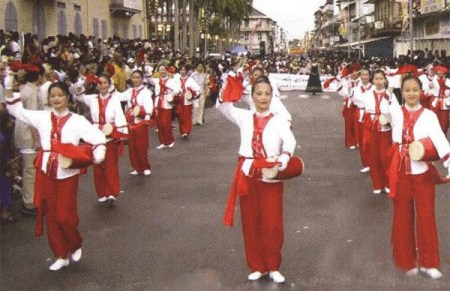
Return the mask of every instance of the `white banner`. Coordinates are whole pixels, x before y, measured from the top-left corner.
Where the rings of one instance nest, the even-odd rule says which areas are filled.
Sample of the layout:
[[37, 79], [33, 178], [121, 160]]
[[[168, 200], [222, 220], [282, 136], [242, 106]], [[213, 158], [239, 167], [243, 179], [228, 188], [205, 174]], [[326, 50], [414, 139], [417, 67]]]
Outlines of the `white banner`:
[[[274, 81], [277, 85], [280, 91], [305, 90], [307, 86], [309, 75], [282, 74], [270, 73], [270, 79]], [[322, 90], [326, 92], [336, 91], [338, 84], [337, 82], [332, 82], [328, 88]], [[325, 81], [326, 80], [334, 76], [328, 75], [321, 75], [320, 78], [322, 84], [322, 88]]]

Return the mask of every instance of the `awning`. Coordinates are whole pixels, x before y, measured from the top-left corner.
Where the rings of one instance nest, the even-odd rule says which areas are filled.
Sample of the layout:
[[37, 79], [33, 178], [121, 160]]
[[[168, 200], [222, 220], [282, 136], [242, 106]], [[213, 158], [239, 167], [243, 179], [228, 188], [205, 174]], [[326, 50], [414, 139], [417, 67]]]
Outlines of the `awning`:
[[355, 46], [369, 43], [374, 42], [385, 39], [389, 38], [393, 38], [390, 36], [383, 36], [385, 37], [381, 37], [364, 40], [349, 43], [339, 44], [341, 45], [336, 45], [333, 47], [341, 48], [351, 46]]

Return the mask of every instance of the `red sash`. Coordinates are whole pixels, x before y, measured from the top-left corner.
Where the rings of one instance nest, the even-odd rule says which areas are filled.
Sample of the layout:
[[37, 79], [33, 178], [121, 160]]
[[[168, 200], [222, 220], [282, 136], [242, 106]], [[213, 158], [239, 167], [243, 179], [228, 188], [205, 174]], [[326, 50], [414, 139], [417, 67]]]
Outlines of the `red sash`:
[[160, 88], [158, 103], [158, 107], [159, 109], [163, 108], [163, 105], [164, 97], [167, 93], [168, 92], [168, 88], [166, 87], [166, 83], [168, 79], [169, 78], [164, 79], [164, 80], [160, 78], [159, 82]]
[[387, 99], [389, 102], [389, 98], [387, 95], [385, 91], [379, 94], [374, 91], [376, 90], [373, 91], [375, 102], [375, 115], [373, 120], [371, 120], [372, 122], [372, 130], [380, 131], [381, 130], [381, 126], [379, 123], [379, 118], [381, 114], [380, 105], [383, 98], [383, 97]]
[[135, 117], [133, 114], [134, 107], [138, 106], [137, 101], [137, 97], [139, 93], [143, 90], [143, 86], [139, 89], [133, 88], [132, 91], [132, 93], [130, 101], [131, 105], [126, 114], [126, 118], [128, 123], [130, 124], [134, 124], [135, 118]]
[[[62, 117], [57, 117], [52, 111], [51, 116], [52, 128], [50, 137], [52, 146], [56, 142], [61, 142], [61, 133], [62, 129], [72, 114], [70, 112]], [[58, 162], [57, 158], [59, 154], [52, 150], [49, 157], [47, 164], [47, 175], [56, 178], [57, 176]]]
[[105, 98], [101, 98], [101, 97], [99, 94], [98, 97], [97, 97], [99, 109], [99, 120], [100, 130], [105, 125], [106, 121], [106, 109], [110, 100], [112, 97], [111, 93], [109, 96]]

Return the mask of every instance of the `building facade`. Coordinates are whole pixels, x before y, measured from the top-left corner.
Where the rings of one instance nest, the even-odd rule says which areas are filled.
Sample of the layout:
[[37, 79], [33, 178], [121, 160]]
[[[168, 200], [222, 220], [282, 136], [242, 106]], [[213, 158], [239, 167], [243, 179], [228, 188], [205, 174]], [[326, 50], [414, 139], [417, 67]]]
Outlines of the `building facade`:
[[255, 54], [266, 54], [276, 52], [285, 52], [287, 48], [286, 41], [286, 35], [284, 31], [278, 27], [276, 22], [258, 10], [253, 8], [252, 12], [249, 17], [241, 23], [240, 31], [239, 44], [245, 46], [250, 53]]
[[[315, 19], [315, 28], [313, 32], [313, 37], [305, 35], [304, 43], [309, 46], [305, 48], [310, 51], [335, 51], [346, 52], [350, 55], [391, 58], [410, 54], [411, 48], [416, 54], [417, 51], [432, 52], [436, 56], [447, 56], [450, 45], [450, 0], [325, 0], [325, 4], [314, 13]], [[410, 17], [412, 21], [412, 36], [410, 30]], [[411, 12], [408, 8], [412, 6]]]
[[71, 32], [77, 35], [81, 34], [88, 35], [92, 35], [98, 38], [107, 38], [115, 35], [124, 38], [147, 38], [147, 21], [145, 9], [144, 0], [109, 0], [103, 1], [75, 0], [39, 0], [35, 1], [25, 0], [0, 0], [0, 11], [4, 11], [0, 16], [0, 28], [9, 31], [16, 31], [35, 34], [41, 39], [51, 35], [66, 35]]

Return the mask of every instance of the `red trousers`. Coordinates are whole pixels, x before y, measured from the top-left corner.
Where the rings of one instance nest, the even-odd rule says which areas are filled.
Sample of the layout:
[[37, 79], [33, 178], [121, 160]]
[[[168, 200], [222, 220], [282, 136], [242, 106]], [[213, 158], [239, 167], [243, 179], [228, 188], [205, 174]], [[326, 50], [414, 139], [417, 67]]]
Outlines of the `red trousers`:
[[103, 197], [111, 195], [118, 197], [120, 190], [119, 181], [118, 158], [119, 142], [113, 140], [106, 143], [106, 154], [104, 162], [98, 165], [94, 164], [94, 180], [96, 192], [98, 197]]
[[363, 167], [368, 167], [369, 165], [367, 154], [366, 146], [364, 143], [364, 132], [365, 124], [363, 123], [357, 122], [357, 136], [359, 147], [360, 157]]
[[281, 253], [283, 242], [283, 222], [282, 203], [283, 183], [264, 183], [255, 179], [249, 179], [248, 184], [249, 194], [240, 196], [240, 207], [245, 249], [247, 263], [251, 272], [259, 271], [262, 272], [279, 270], [282, 258]]
[[140, 173], [146, 170], [151, 168], [148, 157], [147, 153], [149, 146], [149, 138], [148, 125], [143, 123], [143, 124], [136, 126], [132, 126], [130, 130], [128, 142], [129, 153], [131, 166], [138, 172]]
[[431, 106], [431, 110], [436, 113], [437, 117], [438, 117], [439, 123], [444, 134], [447, 134], [447, 130], [449, 125], [449, 110], [443, 110], [438, 108], [432, 107]]
[[174, 142], [174, 136], [172, 130], [172, 109], [158, 109], [157, 120], [158, 133], [158, 137], [160, 144], [169, 145]]
[[65, 179], [55, 179], [44, 174], [41, 170], [37, 170], [37, 174], [42, 182], [41, 187], [44, 198], [43, 204], [45, 211], [47, 225], [48, 241], [53, 252], [56, 257], [67, 258], [69, 254], [80, 248], [83, 240], [78, 230], [77, 199], [77, 195], [79, 174]]
[[190, 134], [192, 130], [192, 105], [179, 105], [177, 108], [179, 123], [179, 128], [180, 134]]
[[368, 159], [368, 165], [370, 168], [370, 173], [373, 185], [373, 189], [382, 189], [385, 187], [389, 187], [388, 183], [388, 179], [386, 175], [387, 171], [389, 167], [389, 158], [388, 154], [392, 144], [392, 140], [391, 131], [381, 132], [370, 130], [366, 125], [363, 133], [366, 137], [367, 141], [365, 147]]
[[438, 238], [434, 209], [435, 207], [435, 186], [433, 181], [429, 178], [428, 172], [418, 175], [406, 175], [404, 167], [402, 167], [399, 173], [396, 196], [393, 200], [394, 209], [392, 234], [391, 238], [393, 249], [393, 256], [396, 266], [403, 270], [409, 270], [416, 267], [417, 265], [428, 268], [438, 268], [440, 263], [439, 255]]
[[352, 105], [350, 108], [346, 107], [344, 107], [343, 111], [345, 134], [344, 139], [345, 137], [345, 147], [347, 147], [356, 146], [357, 142], [357, 136], [355, 130], [355, 110], [358, 110], [356, 106]]

